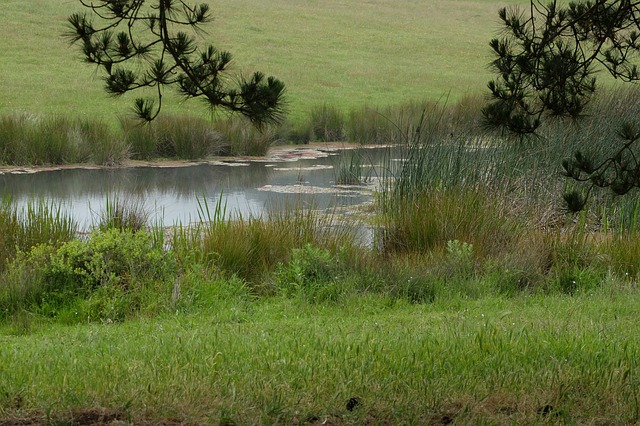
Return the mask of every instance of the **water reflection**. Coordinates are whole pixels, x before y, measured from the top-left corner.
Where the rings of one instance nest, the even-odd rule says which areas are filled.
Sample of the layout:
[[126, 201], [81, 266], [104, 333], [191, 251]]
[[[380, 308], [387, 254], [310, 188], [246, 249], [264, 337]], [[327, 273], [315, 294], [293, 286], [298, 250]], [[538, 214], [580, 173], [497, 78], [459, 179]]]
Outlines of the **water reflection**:
[[[146, 209], [151, 212], [151, 221], [165, 225], [190, 222], [198, 219], [199, 201], [206, 200], [212, 210], [222, 196], [229, 212], [259, 215], [272, 205], [284, 205], [294, 203], [312, 204], [321, 209], [365, 203], [371, 199], [371, 193], [364, 188], [358, 190], [342, 189], [335, 191], [306, 191], [310, 188], [332, 188], [335, 178], [335, 168], [339, 163], [339, 155], [332, 155], [325, 158], [303, 159], [293, 162], [283, 162], [271, 161], [236, 163], [232, 165], [204, 164], [182, 167], [140, 167], [116, 169], [80, 169], [60, 170], [30, 174], [0, 174], [0, 193], [11, 196], [18, 205], [24, 205], [31, 200], [43, 199], [58, 204], [77, 221], [82, 228], [87, 228], [96, 223], [108, 199], [134, 200], [143, 203]], [[278, 189], [296, 187], [291, 191]]]

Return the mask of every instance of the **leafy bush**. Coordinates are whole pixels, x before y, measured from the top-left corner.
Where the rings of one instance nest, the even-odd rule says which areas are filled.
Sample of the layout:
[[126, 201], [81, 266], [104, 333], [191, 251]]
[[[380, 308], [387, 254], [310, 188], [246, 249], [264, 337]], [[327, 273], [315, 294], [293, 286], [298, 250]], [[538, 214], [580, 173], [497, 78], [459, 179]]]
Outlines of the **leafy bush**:
[[307, 243], [304, 247], [292, 250], [291, 258], [288, 263], [279, 264], [274, 274], [276, 285], [281, 294], [290, 297], [301, 297], [315, 302], [336, 301], [345, 290], [344, 286], [346, 282], [346, 269], [340, 258], [327, 250], [315, 247]]
[[39, 245], [28, 252], [21, 252], [10, 265], [2, 281], [3, 285], [0, 289], [0, 311], [5, 315], [14, 313], [21, 309], [32, 310], [48, 317], [56, 317], [73, 307], [78, 314], [78, 320], [121, 320], [140, 309], [146, 288], [160, 285], [160, 289], [154, 288], [155, 297], [160, 298], [166, 293], [163, 289], [169, 288], [176, 274], [175, 262], [165, 251], [153, 244], [151, 235], [144, 232], [119, 231], [115, 228], [102, 232], [93, 232], [86, 241], [78, 239], [67, 242], [58, 247], [48, 244]]
[[458, 240], [449, 240], [446, 245], [446, 249], [449, 261], [455, 266], [459, 273], [466, 276], [470, 275], [473, 271], [474, 266], [473, 245], [466, 242], [462, 242]]

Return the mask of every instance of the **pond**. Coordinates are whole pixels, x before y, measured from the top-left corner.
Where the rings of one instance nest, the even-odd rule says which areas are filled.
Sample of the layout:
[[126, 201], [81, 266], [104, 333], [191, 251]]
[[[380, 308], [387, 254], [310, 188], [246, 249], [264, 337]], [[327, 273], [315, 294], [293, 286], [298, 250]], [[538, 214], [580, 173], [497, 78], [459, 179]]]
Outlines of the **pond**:
[[199, 220], [200, 207], [205, 201], [212, 212], [221, 200], [226, 206], [226, 211], [235, 214], [259, 216], [269, 209], [293, 205], [311, 206], [317, 209], [332, 209], [336, 207], [351, 207], [371, 202], [376, 179], [387, 150], [378, 148], [360, 150], [364, 176], [370, 176], [362, 185], [336, 185], [335, 181], [341, 162], [348, 161], [355, 151], [333, 148], [302, 148], [274, 150], [270, 156], [263, 159], [215, 161], [193, 164], [107, 168], [70, 168], [32, 173], [3, 173], [0, 177], [0, 193], [11, 198], [20, 209], [30, 202], [42, 200], [60, 207], [62, 212], [71, 216], [82, 229], [89, 229], [98, 222], [106, 207], [107, 200], [141, 204], [150, 215], [150, 223], [167, 226]]

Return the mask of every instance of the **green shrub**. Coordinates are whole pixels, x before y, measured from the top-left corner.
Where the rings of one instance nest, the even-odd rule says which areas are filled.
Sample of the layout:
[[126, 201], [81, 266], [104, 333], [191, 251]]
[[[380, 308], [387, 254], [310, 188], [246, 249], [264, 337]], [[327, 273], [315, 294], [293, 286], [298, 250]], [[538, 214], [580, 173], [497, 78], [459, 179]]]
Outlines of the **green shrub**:
[[[160, 248], [154, 246], [151, 235], [144, 232], [135, 233], [113, 229], [103, 232], [94, 232], [85, 240], [76, 239], [65, 243], [58, 247], [48, 244], [39, 245], [28, 252], [22, 252], [10, 263], [2, 280], [2, 288], [0, 292], [0, 311], [5, 315], [10, 315], [20, 310], [31, 310], [48, 317], [58, 318], [71, 310], [79, 311], [77, 320], [120, 320], [142, 309], [143, 297], [164, 298], [168, 305], [170, 289], [176, 274], [176, 268], [172, 256]], [[150, 287], [154, 290], [145, 295]]]
[[347, 291], [346, 287], [348, 282], [347, 278], [346, 267], [338, 256], [325, 249], [315, 247], [307, 243], [304, 247], [293, 249], [290, 260], [286, 263], [281, 263], [277, 266], [274, 276], [277, 289], [282, 294], [288, 297], [300, 297], [309, 301], [320, 303], [330, 301], [335, 302]]

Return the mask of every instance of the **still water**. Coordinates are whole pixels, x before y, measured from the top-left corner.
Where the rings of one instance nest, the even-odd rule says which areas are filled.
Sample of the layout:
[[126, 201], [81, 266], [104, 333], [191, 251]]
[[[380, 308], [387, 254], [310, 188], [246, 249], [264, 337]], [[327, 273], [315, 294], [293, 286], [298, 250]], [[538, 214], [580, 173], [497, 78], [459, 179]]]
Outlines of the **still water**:
[[[274, 156], [258, 161], [211, 163], [172, 167], [141, 167], [94, 169], [70, 169], [24, 174], [0, 174], [0, 194], [10, 197], [20, 207], [34, 201], [43, 200], [60, 207], [63, 213], [69, 214], [78, 224], [81, 229], [88, 229], [99, 221], [108, 200], [141, 203], [150, 214], [151, 223], [166, 226], [199, 220], [200, 206], [204, 200], [212, 212], [220, 200], [226, 205], [226, 211], [235, 214], [259, 216], [270, 209], [293, 204], [309, 206], [319, 209], [360, 205], [371, 201], [374, 178], [362, 185], [346, 186], [335, 185], [336, 175], [346, 156], [353, 155], [352, 150], [323, 150], [307, 151], [300, 149], [289, 152], [286, 156]], [[362, 154], [363, 176], [375, 178], [384, 154], [382, 149], [368, 149]]]

